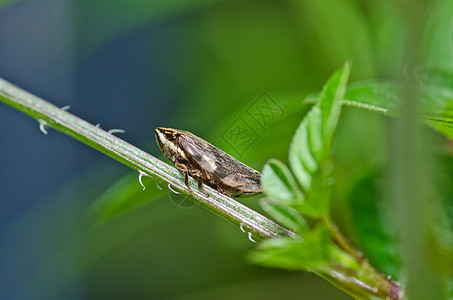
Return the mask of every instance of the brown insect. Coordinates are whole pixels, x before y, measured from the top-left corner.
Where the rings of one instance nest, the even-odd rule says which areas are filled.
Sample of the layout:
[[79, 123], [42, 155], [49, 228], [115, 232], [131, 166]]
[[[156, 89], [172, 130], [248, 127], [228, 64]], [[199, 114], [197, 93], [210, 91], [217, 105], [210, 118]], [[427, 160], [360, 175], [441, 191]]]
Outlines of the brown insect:
[[216, 189], [220, 192], [229, 196], [238, 197], [246, 197], [256, 195], [262, 193], [262, 188], [260, 183], [261, 173], [244, 164], [233, 157], [204, 140], [186, 131], [161, 127], [155, 128], [157, 143], [164, 154], [169, 160], [173, 162], [177, 169], [185, 175], [185, 183], [189, 189], [188, 180], [189, 175], [197, 180], [199, 189], [203, 190], [202, 185], [204, 183]]

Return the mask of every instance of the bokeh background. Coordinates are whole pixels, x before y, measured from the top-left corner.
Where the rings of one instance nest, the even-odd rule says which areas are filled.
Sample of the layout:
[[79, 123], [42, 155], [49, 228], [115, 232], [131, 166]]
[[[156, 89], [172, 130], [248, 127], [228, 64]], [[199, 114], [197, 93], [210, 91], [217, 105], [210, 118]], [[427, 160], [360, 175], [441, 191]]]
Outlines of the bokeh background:
[[[72, 113], [105, 129], [120, 128], [127, 131], [121, 137], [163, 159], [154, 141], [154, 127], [163, 126], [188, 130], [210, 141], [259, 171], [270, 157], [286, 161], [289, 142], [307, 109], [301, 102], [306, 95], [318, 91], [331, 74], [347, 60], [353, 62], [352, 81], [395, 78], [403, 67], [405, 18], [410, 1], [328, 0], [315, 1], [293, 0], [272, 1], [260, 0], [130, 0], [78, 0], [2, 0], [0, 4], [0, 77], [5, 79], [59, 106], [70, 105]], [[247, 263], [246, 253], [253, 245], [240, 230], [206, 211], [158, 189], [151, 180], [145, 180], [146, 190], [142, 192], [136, 175], [127, 168], [92, 149], [54, 130], [45, 135], [40, 132], [38, 122], [0, 103], [0, 299], [262, 299], [291, 298], [314, 299], [350, 299], [347, 295], [313, 274], [261, 268]], [[342, 188], [332, 209], [337, 222], [360, 249], [373, 248], [370, 258], [380, 269], [397, 276], [398, 265], [393, 248], [386, 246], [390, 236], [372, 226], [378, 219], [375, 199], [379, 197], [379, 166], [386, 161], [388, 153], [387, 118], [356, 108], [345, 108], [338, 132], [335, 151]], [[426, 1], [427, 22], [423, 26], [423, 44], [419, 49], [426, 62], [452, 66], [451, 49], [451, 1]], [[254, 142], [239, 152], [221, 136], [240, 118], [255, 134]], [[279, 114], [267, 119], [265, 127], [247, 113], [263, 95], [279, 106]], [[243, 201], [258, 211], [257, 197]]]

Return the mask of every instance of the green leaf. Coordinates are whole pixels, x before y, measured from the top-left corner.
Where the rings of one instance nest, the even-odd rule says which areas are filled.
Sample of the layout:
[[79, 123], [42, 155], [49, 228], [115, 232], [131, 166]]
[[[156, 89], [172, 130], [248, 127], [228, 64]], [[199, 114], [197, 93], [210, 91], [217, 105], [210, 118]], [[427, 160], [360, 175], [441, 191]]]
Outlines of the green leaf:
[[383, 114], [389, 116], [395, 116], [399, 104], [398, 85], [395, 83], [383, 81], [368, 80], [352, 84], [347, 89], [344, 99], [343, 104], [350, 106], [355, 106]]
[[147, 189], [143, 190], [138, 180], [138, 176], [136, 172], [133, 172], [117, 181], [96, 200], [95, 201], [90, 208], [89, 213], [92, 218], [95, 222], [104, 222], [118, 215], [129, 211], [144, 204], [158, 199], [164, 192], [153, 187], [154, 183]]
[[[453, 138], [453, 87], [441, 86], [441, 84], [448, 83], [450, 79], [441, 77], [441, 74], [434, 73], [434, 79], [430, 81], [425, 73], [422, 80], [424, 85], [420, 87], [418, 95], [420, 104], [420, 111], [419, 120], [426, 125], [449, 138]], [[368, 81], [352, 85], [351, 86], [345, 96], [344, 104], [350, 106], [354, 106], [381, 113], [388, 116], [396, 116], [399, 102], [398, 85], [394, 83], [378, 81]]]
[[350, 70], [350, 66], [347, 62], [345, 66], [335, 73], [329, 80], [324, 87], [320, 99], [312, 108], [299, 126], [293, 138], [289, 151], [289, 163], [296, 178], [300, 184], [307, 199], [300, 208], [302, 212], [314, 217], [318, 217], [326, 214], [328, 209], [328, 193], [325, 189], [325, 173], [326, 162], [330, 155], [330, 148], [341, 110], [341, 102], [343, 99]]
[[[422, 85], [419, 89], [418, 95], [420, 104], [419, 121], [430, 127], [445, 136], [453, 139], [453, 74], [444, 70], [442, 71], [434, 71], [430, 70], [425, 73], [420, 72], [419, 77]], [[394, 117], [398, 115], [398, 106], [399, 102], [398, 88], [398, 84], [389, 82], [370, 80], [353, 84], [349, 87], [342, 102], [345, 105], [357, 107], [380, 113], [385, 115]], [[311, 95], [304, 101], [309, 102], [317, 102], [314, 95]], [[432, 80], [428, 77], [432, 75]]]
[[448, 87], [453, 90], [453, 70], [437, 66], [424, 66], [426, 67], [421, 67], [416, 70], [416, 74], [417, 78], [423, 85], [427, 85], [443, 87]]
[[451, 139], [453, 139], [453, 118], [445, 118], [440, 117], [436, 118], [430, 118], [422, 119], [423, 123], [427, 125], [438, 132]]
[[279, 203], [286, 205], [291, 205], [300, 204], [302, 201], [302, 193], [298, 190], [296, 181], [291, 173], [287, 167], [281, 162], [275, 159], [271, 159], [264, 167], [262, 176], [261, 180], [265, 194], [273, 198]]
[[[434, 119], [442, 123], [444, 118], [453, 117], [453, 71], [445, 69], [424, 67], [417, 70], [416, 75], [420, 84], [418, 88], [420, 107], [420, 114], [423, 121], [426, 119], [432, 120]], [[396, 116], [398, 107], [400, 100], [398, 83], [373, 80], [369, 80], [353, 84], [349, 87], [345, 95], [344, 104], [358, 107], [382, 113], [389, 116]]]
[[[320, 162], [324, 154], [323, 153], [324, 149], [323, 146], [321, 128], [321, 112], [318, 106], [314, 106], [302, 122], [294, 136], [289, 151], [289, 162], [292, 170], [305, 192], [308, 193], [311, 188], [312, 175], [318, 168]], [[312, 153], [310, 145], [313, 145], [313, 153]]]
[[442, 134], [452, 139], [453, 137], [453, 71], [449, 69], [433, 67], [425, 67], [419, 69], [416, 74], [421, 84], [420, 92], [421, 114], [420, 120], [425, 124]]
[[[415, 72], [420, 84], [418, 88], [418, 99], [420, 103], [419, 118], [421, 122], [449, 138], [453, 138], [453, 70], [436, 67], [422, 67]], [[399, 87], [397, 83], [373, 80], [369, 80], [353, 84], [347, 90], [343, 104], [350, 106], [354, 106], [381, 113], [388, 116], [396, 116], [400, 100], [398, 91]], [[306, 99], [307, 102], [315, 102], [313, 95]]]
[[[364, 81], [353, 83], [349, 85], [342, 101], [341, 102], [343, 105], [357, 107], [380, 113], [389, 116], [396, 116], [399, 103], [398, 86], [395, 82], [376, 80], [367, 80]], [[320, 97], [320, 93], [309, 94], [304, 100], [304, 103], [317, 103]]]
[[276, 221], [280, 224], [296, 232], [296, 233], [303, 232], [308, 230], [308, 225], [301, 214], [295, 209], [287, 206], [280, 205], [275, 203], [270, 199], [265, 198], [260, 201], [261, 207]]
[[378, 172], [375, 168], [372, 168], [359, 178], [357, 178], [355, 184], [349, 192], [348, 198], [348, 202], [351, 214], [350, 222], [354, 231], [353, 234], [355, 238], [353, 241], [364, 253], [371, 263], [381, 271], [392, 276], [392, 278], [398, 278], [401, 265], [397, 245], [395, 233], [392, 229], [395, 225], [390, 218], [388, 210], [393, 208], [389, 204], [379, 200], [382, 187], [378, 186], [383, 175]]
[[422, 86], [420, 90], [421, 108], [421, 115], [420, 120], [425, 124], [437, 131], [450, 138], [453, 138], [453, 70], [436, 67], [424, 67], [417, 70], [417, 76]]
[[420, 108], [422, 116], [426, 118], [449, 118], [453, 117], [453, 88], [447, 87], [442, 87], [434, 85], [428, 85], [419, 90], [420, 103], [421, 108]]
[[327, 228], [321, 226], [313, 230], [304, 234], [302, 239], [296, 239], [286, 238], [265, 240], [258, 245], [257, 249], [252, 251], [249, 255], [250, 261], [256, 264], [271, 267], [283, 268], [293, 270], [304, 270], [309, 271], [319, 269], [323, 267], [329, 262], [332, 242]]
[[323, 138], [325, 145], [329, 146], [333, 137], [338, 121], [339, 116], [341, 112], [341, 101], [343, 100], [350, 73], [350, 63], [346, 62], [343, 68], [334, 73], [324, 87], [322, 92], [320, 102], [319, 101], [322, 117]]

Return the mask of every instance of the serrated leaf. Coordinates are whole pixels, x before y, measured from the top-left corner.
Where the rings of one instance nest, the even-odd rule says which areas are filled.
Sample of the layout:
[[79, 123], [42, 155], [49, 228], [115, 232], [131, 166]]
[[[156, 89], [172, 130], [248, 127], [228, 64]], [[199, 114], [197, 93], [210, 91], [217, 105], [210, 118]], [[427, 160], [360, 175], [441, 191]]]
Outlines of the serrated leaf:
[[148, 202], [158, 199], [158, 197], [164, 193], [156, 188], [151, 187], [143, 191], [138, 181], [138, 174], [134, 172], [122, 178], [116, 182], [97, 199], [95, 201], [90, 208], [89, 213], [94, 222], [104, 222], [120, 214], [124, 213]]
[[265, 198], [260, 201], [261, 207], [276, 221], [280, 224], [296, 232], [303, 232], [307, 230], [308, 226], [303, 217], [296, 209], [290, 207], [277, 204], [269, 199]]
[[[418, 99], [420, 104], [419, 115], [419, 120], [426, 125], [453, 140], [453, 70], [445, 68], [428, 66], [416, 70], [416, 75], [420, 84], [418, 87]], [[343, 105], [353, 106], [381, 113], [387, 116], [398, 116], [398, 106], [400, 102], [399, 87], [397, 82], [374, 80], [368, 80], [352, 84], [349, 86], [342, 102]], [[313, 94], [306, 97], [304, 102], [309, 103], [318, 103], [320, 94]]]
[[[434, 85], [429, 85], [430, 81], [425, 77], [423, 78], [425, 86], [419, 87], [418, 94], [420, 105], [420, 112], [419, 119], [421, 122], [449, 138], [453, 138], [453, 87], [440, 86], [441, 83], [447, 83], [448, 79], [439, 78], [439, 73], [434, 77]], [[378, 81], [368, 81], [352, 85], [346, 94], [344, 104], [382, 113], [388, 116], [397, 116], [397, 111], [399, 100], [398, 89], [398, 85], [394, 83]]]
[[293, 176], [285, 164], [275, 159], [271, 159], [265, 166], [263, 170], [261, 181], [263, 186], [264, 193], [272, 198], [279, 203], [286, 205], [293, 205], [300, 204], [303, 198], [302, 194], [297, 187], [297, 184]]
[[352, 84], [348, 88], [344, 97], [343, 104], [350, 106], [355, 106], [383, 114], [389, 116], [396, 116], [399, 103], [398, 86], [396, 83], [383, 81], [368, 80]]
[[[314, 106], [302, 122], [294, 136], [289, 151], [289, 162], [292, 170], [305, 192], [310, 191], [311, 187], [312, 175], [317, 169], [323, 155], [323, 148], [321, 128], [321, 112], [318, 106]], [[313, 147], [316, 154], [312, 154], [310, 147], [310, 143], [311, 139], [316, 140]], [[308, 132], [310, 132], [312, 138], [309, 137]]]
[[321, 96], [319, 103], [322, 116], [322, 120], [323, 138], [325, 145], [329, 146], [337, 125], [339, 116], [341, 111], [341, 102], [344, 98], [346, 88], [350, 73], [350, 63], [347, 62], [341, 69], [334, 73], [324, 87]]
[[328, 230], [324, 227], [319, 227], [303, 235], [303, 239], [282, 238], [284, 239], [272, 239], [266, 240], [260, 243], [257, 249], [252, 251], [249, 255], [250, 261], [257, 264], [270, 267], [275, 267], [296, 270], [304, 270], [309, 271], [319, 269], [326, 265], [330, 259], [330, 251], [332, 243]]
[[[420, 106], [419, 111], [419, 119], [421, 122], [449, 138], [453, 138], [453, 70], [435, 67], [424, 67], [419, 69], [415, 72], [421, 86], [417, 86], [418, 90], [418, 98]], [[399, 88], [398, 83], [373, 80], [369, 80], [353, 84], [349, 87], [345, 95], [344, 104], [382, 113], [388, 116], [397, 116], [398, 106], [400, 102], [399, 97]], [[313, 95], [307, 101], [313, 101]]]
[[321, 161], [323, 156], [323, 149], [324, 151], [323, 145], [322, 132], [317, 129], [321, 128], [321, 119], [320, 117], [321, 113], [319, 107], [315, 106], [311, 110], [308, 115], [308, 118], [310, 118], [310, 125], [307, 129], [308, 137], [308, 143], [310, 146], [310, 152], [316, 162]]
[[[344, 105], [362, 108], [389, 116], [396, 116], [399, 103], [400, 102], [398, 92], [398, 84], [394, 82], [378, 80], [368, 80], [354, 83], [349, 85], [344, 96], [344, 99], [340, 102]], [[304, 100], [304, 103], [318, 103], [320, 98], [320, 93], [309, 94]]]
[[[347, 62], [344, 67], [335, 73], [329, 80], [324, 87], [320, 99], [312, 108], [299, 126], [293, 138], [289, 151], [289, 163], [294, 174], [301, 186], [307, 199], [299, 209], [304, 213], [314, 217], [318, 217], [327, 213], [328, 205], [327, 192], [314, 191], [313, 188], [321, 190], [325, 188], [323, 164], [329, 156], [331, 144], [341, 110], [341, 102], [343, 99], [350, 71], [350, 67]], [[316, 199], [310, 196], [316, 195]]]

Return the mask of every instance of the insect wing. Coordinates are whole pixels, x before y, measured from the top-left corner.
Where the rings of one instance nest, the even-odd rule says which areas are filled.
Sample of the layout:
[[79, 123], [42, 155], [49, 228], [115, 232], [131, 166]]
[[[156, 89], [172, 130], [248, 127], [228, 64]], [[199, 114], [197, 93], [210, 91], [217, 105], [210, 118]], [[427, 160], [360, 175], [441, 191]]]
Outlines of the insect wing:
[[219, 175], [229, 173], [230, 166], [234, 165], [235, 159], [230, 156], [226, 153], [200, 138], [188, 132], [184, 132], [179, 138], [178, 141], [181, 148], [197, 163], [205, 170], [210, 173]]
[[249, 194], [261, 193], [260, 178], [261, 174], [255, 170], [249, 167], [228, 154], [209, 143], [188, 132], [184, 132], [179, 138], [179, 145], [188, 155], [206, 171], [214, 175], [224, 184], [224, 188], [240, 193]]

